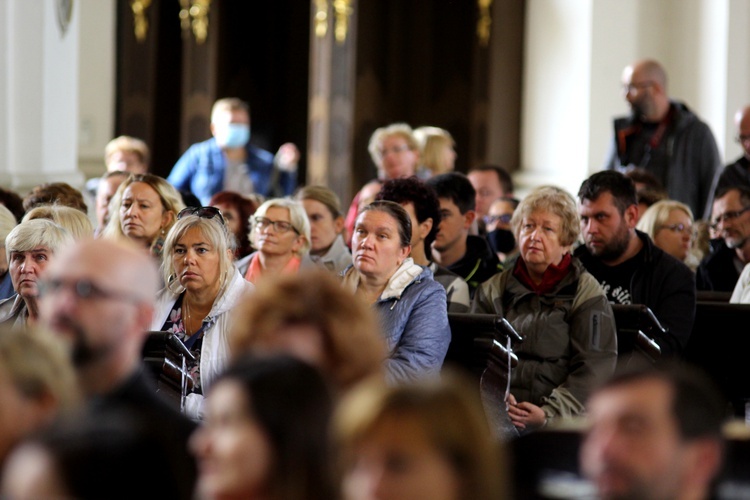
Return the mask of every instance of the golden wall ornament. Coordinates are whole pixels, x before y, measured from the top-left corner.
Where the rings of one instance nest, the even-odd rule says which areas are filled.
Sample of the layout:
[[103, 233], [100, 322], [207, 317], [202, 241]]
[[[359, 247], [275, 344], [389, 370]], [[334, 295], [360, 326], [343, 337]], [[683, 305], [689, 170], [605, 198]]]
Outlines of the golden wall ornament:
[[477, 25], [477, 36], [479, 40], [479, 44], [485, 48], [489, 43], [491, 31], [491, 7], [494, 0], [477, 0], [479, 11], [479, 19]]
[[323, 38], [326, 36], [328, 28], [328, 0], [315, 0], [315, 8], [314, 27], [315, 33], [318, 38]]
[[191, 28], [196, 42], [199, 45], [204, 43], [208, 35], [209, 15], [211, 0], [183, 0], [179, 0], [181, 8], [179, 15], [182, 30], [188, 32]]
[[335, 26], [334, 33], [337, 43], [342, 44], [345, 42], [349, 26], [349, 18], [353, 13], [353, 8], [352, 6], [353, 0], [333, 0], [333, 5], [335, 13]]
[[134, 34], [136, 39], [139, 43], [143, 43], [147, 37], [148, 29], [148, 23], [147, 10], [151, 4], [151, 0], [130, 0], [130, 6], [133, 13], [134, 29]]

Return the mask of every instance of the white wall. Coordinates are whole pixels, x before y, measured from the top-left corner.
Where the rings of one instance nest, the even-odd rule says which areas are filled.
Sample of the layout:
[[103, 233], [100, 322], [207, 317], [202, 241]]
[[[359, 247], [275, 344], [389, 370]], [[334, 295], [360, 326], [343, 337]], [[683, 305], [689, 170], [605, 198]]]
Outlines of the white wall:
[[84, 42], [80, 44], [78, 107], [79, 118], [78, 155], [78, 167], [88, 177], [99, 176], [104, 170], [103, 153], [107, 142], [113, 138], [114, 131], [116, 52], [116, 0], [78, 0], [76, 4], [80, 12], [80, 37]]

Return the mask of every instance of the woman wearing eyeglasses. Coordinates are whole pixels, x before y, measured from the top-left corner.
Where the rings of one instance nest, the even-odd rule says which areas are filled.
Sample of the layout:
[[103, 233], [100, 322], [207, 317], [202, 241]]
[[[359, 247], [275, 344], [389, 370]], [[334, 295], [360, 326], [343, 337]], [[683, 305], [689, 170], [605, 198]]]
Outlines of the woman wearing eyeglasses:
[[156, 310], [151, 329], [172, 332], [183, 342], [196, 359], [188, 361], [188, 369], [192, 379], [192, 388], [185, 401], [185, 413], [193, 419], [202, 419], [203, 394], [213, 380], [225, 367], [230, 356], [227, 339], [227, 334], [231, 327], [231, 311], [240, 301], [243, 296], [254, 289], [252, 284], [244, 280], [233, 264], [234, 240], [230, 235], [220, 211], [214, 207], [189, 207], [179, 213], [176, 222], [166, 237], [162, 259], [162, 273], [166, 286], [158, 295]]
[[273, 198], [263, 203], [251, 218], [250, 242], [257, 251], [236, 263], [244, 278], [255, 284], [263, 277], [284, 274], [294, 274], [299, 270], [302, 258], [310, 249], [310, 224], [303, 205], [299, 202], [285, 198]]
[[687, 265], [695, 271], [702, 258], [702, 253], [693, 246], [693, 231], [694, 219], [691, 209], [683, 203], [673, 200], [662, 200], [649, 207], [639, 219], [636, 228], [650, 236], [655, 245]]
[[166, 234], [174, 223], [177, 215], [185, 206], [179, 192], [163, 178], [152, 174], [133, 174], [121, 184], [110, 203], [110, 219], [102, 234], [103, 237], [116, 238], [125, 237], [148, 250], [156, 257], [160, 257]]

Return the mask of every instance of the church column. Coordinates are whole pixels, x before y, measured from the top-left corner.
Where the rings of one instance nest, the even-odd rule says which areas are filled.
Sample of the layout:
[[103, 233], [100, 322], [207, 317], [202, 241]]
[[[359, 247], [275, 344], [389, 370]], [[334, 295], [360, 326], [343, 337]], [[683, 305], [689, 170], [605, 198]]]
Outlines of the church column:
[[62, 181], [82, 189], [84, 177], [77, 167], [78, 129], [79, 16], [77, 2], [58, 0], [52, 1], [0, 0], [0, 65], [3, 69], [0, 81], [0, 185], [16, 190], [23, 196], [32, 186], [45, 182]]
[[335, 191], [345, 204], [353, 195], [351, 163], [353, 145], [354, 83], [356, 40], [356, 18], [357, 6], [355, 0], [311, 0], [310, 84], [307, 181], [308, 185], [316, 184], [325, 185]]

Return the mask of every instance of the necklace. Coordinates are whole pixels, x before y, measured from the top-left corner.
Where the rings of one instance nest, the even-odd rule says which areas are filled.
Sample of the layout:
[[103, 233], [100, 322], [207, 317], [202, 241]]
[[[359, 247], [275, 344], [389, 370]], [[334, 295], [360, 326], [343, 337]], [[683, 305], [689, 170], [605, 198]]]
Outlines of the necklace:
[[183, 310], [185, 314], [184, 322], [185, 331], [188, 336], [192, 335], [195, 331], [191, 331], [190, 325], [193, 323], [188, 302], [187, 297], [183, 298]]

